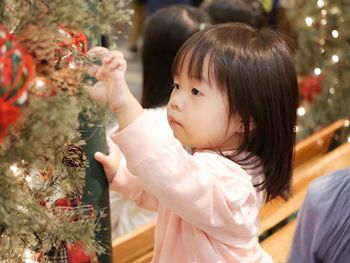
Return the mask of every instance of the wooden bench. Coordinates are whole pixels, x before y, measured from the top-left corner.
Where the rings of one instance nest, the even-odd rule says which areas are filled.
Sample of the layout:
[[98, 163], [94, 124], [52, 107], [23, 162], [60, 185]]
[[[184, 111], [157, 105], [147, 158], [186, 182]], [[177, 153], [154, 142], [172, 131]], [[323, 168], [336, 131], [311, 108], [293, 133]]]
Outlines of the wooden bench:
[[113, 261], [115, 263], [150, 263], [153, 255], [155, 222], [156, 221], [152, 221], [144, 226], [129, 233], [120, 237], [113, 241], [112, 245]]
[[[266, 235], [268, 231], [288, 218], [299, 209], [303, 201], [309, 183], [314, 179], [328, 172], [336, 170], [350, 165], [350, 144], [346, 143], [340, 146], [333, 142], [336, 136], [342, 136], [341, 131], [350, 125], [348, 120], [339, 120], [297, 144], [295, 148], [295, 155], [293, 177], [293, 189], [294, 195], [286, 202], [281, 199], [277, 199], [265, 204], [261, 211], [260, 215], [261, 225], [260, 234]], [[118, 263], [125, 263], [129, 262], [142, 263], [148, 263], [152, 260], [154, 238], [155, 222], [151, 222], [143, 227], [119, 238], [113, 241], [113, 262]], [[286, 257], [291, 243], [296, 223], [296, 220], [292, 220], [268, 237], [261, 243], [264, 249], [273, 257], [276, 262], [285, 262]]]
[[[350, 166], [350, 143], [347, 142], [345, 137], [349, 135], [349, 121], [345, 120], [340, 120], [322, 130], [297, 144], [295, 148], [295, 164], [293, 174], [293, 196], [287, 201], [280, 199], [276, 199], [264, 205], [260, 213], [260, 219], [261, 225], [260, 232], [261, 234], [270, 229], [287, 222], [284, 226], [281, 227], [270, 236], [261, 242], [262, 247], [274, 258], [275, 262], [286, 262], [288, 253], [293, 237], [297, 221], [295, 217], [290, 217], [299, 210], [306, 194], [309, 183], [318, 177], [330, 172]], [[338, 139], [338, 143], [333, 143], [334, 139]]]

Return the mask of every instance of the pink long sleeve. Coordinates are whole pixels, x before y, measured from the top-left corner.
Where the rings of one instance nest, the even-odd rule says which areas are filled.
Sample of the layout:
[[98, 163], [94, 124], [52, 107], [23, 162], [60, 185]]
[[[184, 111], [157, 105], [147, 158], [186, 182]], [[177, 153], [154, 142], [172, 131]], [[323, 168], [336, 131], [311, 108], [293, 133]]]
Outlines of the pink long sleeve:
[[136, 120], [123, 130], [113, 134], [112, 138], [119, 146], [126, 158], [130, 172], [136, 176], [140, 185], [145, 191], [153, 194], [159, 201], [157, 230], [156, 235], [154, 262], [272, 262], [271, 258], [260, 248], [257, 237], [258, 231], [258, 212], [261, 201], [252, 184], [252, 176], [235, 163], [213, 152], [198, 152], [192, 156], [185, 151], [180, 143], [168, 133], [162, 132], [146, 111]]
[[121, 164], [116, 175], [115, 175], [113, 180], [110, 184], [110, 189], [118, 192], [122, 194], [132, 201], [136, 202], [137, 205], [146, 209], [156, 211], [158, 208], [158, 202], [157, 198], [153, 195], [145, 192], [142, 187], [140, 183], [138, 178], [131, 174], [125, 166], [124, 164]]

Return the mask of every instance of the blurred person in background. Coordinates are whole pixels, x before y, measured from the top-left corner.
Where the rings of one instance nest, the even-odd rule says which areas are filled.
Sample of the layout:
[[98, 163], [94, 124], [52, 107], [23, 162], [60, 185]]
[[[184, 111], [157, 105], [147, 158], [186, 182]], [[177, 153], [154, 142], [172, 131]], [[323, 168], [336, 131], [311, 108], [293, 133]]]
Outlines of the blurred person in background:
[[259, 29], [267, 25], [268, 16], [259, 0], [215, 0], [214, 1], [204, 2], [201, 6], [211, 17], [214, 24], [224, 23], [231, 22], [240, 22], [251, 26], [254, 28]]

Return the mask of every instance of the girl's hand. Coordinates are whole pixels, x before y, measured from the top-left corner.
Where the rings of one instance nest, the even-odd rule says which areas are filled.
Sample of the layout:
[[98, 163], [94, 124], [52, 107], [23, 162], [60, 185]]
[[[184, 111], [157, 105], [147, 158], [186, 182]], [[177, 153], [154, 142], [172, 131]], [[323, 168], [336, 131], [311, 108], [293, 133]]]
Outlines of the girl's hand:
[[91, 49], [87, 54], [91, 57], [102, 57], [102, 65], [100, 66], [94, 65], [89, 71], [90, 75], [96, 78], [99, 81], [92, 87], [88, 91], [93, 100], [99, 103], [108, 104], [116, 115], [118, 119], [120, 130], [127, 126], [142, 114], [143, 109], [140, 104], [130, 91], [125, 80], [125, 74], [127, 65], [122, 53], [115, 51], [110, 51], [106, 48], [96, 47]]
[[104, 104], [108, 104], [114, 112], [117, 112], [124, 108], [130, 100], [132, 96], [128, 88], [125, 78], [125, 74], [127, 66], [126, 60], [124, 58], [122, 53], [117, 51], [109, 51], [108, 49], [100, 47], [95, 47], [88, 51], [88, 56], [102, 58], [102, 65], [100, 66], [95, 65], [89, 69], [89, 74], [97, 79], [98, 81], [89, 91], [90, 95], [96, 102]]
[[100, 152], [96, 152], [94, 156], [97, 161], [100, 162], [103, 167], [106, 177], [110, 184], [113, 180], [117, 172], [119, 167], [121, 154], [119, 149], [117, 145], [109, 138], [107, 138], [108, 154], [109, 155], [106, 155]]

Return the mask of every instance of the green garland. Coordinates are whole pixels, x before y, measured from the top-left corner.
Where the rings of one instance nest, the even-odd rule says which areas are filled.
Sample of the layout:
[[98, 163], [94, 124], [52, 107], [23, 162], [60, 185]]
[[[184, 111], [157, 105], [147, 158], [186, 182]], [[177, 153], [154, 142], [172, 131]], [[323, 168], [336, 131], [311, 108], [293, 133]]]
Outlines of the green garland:
[[[93, 116], [96, 111], [104, 111], [91, 101], [85, 91], [87, 86], [92, 84], [83, 76], [80, 81], [75, 94], [59, 90], [56, 94], [48, 97], [41, 97], [29, 94], [27, 101], [21, 107], [21, 119], [19, 124], [10, 128], [6, 137], [0, 147], [0, 262], [22, 261], [23, 252], [27, 249], [44, 254], [54, 247], [58, 247], [64, 242], [79, 242], [85, 247], [87, 252], [103, 252], [103, 245], [95, 241], [96, 219], [104, 216], [102, 211], [95, 211], [95, 216], [86, 216], [86, 211], [79, 205], [73, 210], [57, 208], [52, 204], [57, 198], [74, 199], [80, 199], [85, 182], [85, 169], [88, 164], [84, 160], [82, 166], [72, 167], [66, 164], [64, 160], [68, 145], [83, 145], [79, 132], [79, 116], [83, 114]], [[0, 19], [7, 29], [19, 34], [26, 24], [34, 23], [56, 32], [61, 25], [83, 32], [92, 40], [95, 32], [111, 35], [113, 27], [118, 23], [128, 21], [132, 12], [126, 8], [127, 1], [121, 0], [104, 0], [100, 1], [84, 0], [5, 0], [0, 3]]]

